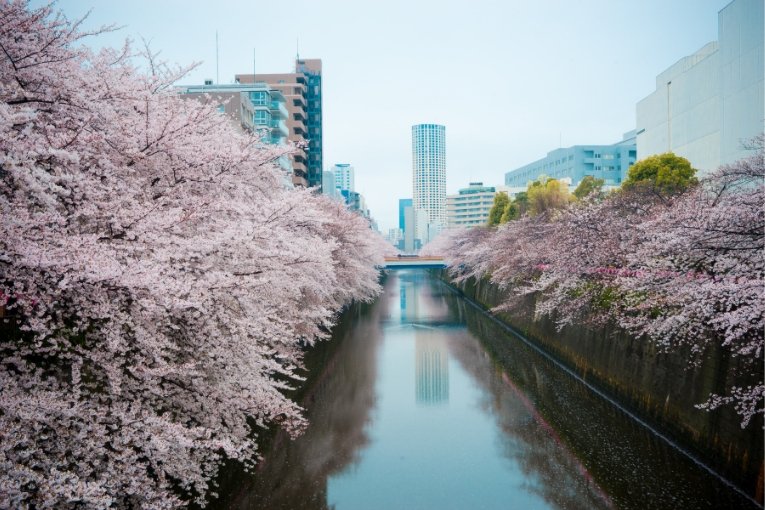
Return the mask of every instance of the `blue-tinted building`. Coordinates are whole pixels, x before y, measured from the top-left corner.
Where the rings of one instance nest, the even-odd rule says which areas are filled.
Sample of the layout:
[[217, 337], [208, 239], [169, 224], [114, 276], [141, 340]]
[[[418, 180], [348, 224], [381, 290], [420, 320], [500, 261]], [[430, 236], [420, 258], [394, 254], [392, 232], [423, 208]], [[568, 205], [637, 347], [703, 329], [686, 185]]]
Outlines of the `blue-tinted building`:
[[405, 209], [408, 207], [412, 207], [414, 201], [410, 198], [405, 199], [399, 199], [399, 227], [403, 232], [405, 229]]
[[304, 137], [308, 140], [307, 163], [308, 186], [321, 186], [323, 166], [322, 79], [322, 63], [320, 59], [298, 59], [296, 61], [296, 73], [301, 74], [305, 77], [307, 83], [305, 98], [306, 103], [305, 112], [306, 116], [305, 123], [307, 133]]
[[559, 148], [548, 153], [546, 157], [506, 173], [505, 178], [505, 185], [511, 187], [527, 186], [529, 182], [536, 180], [541, 174], [554, 179], [570, 178], [573, 186], [577, 186], [584, 176], [589, 175], [604, 180], [604, 184], [608, 186], [619, 186], [626, 178], [629, 167], [636, 162], [636, 145], [635, 130], [624, 134], [622, 141], [609, 145], [577, 145], [566, 148]]

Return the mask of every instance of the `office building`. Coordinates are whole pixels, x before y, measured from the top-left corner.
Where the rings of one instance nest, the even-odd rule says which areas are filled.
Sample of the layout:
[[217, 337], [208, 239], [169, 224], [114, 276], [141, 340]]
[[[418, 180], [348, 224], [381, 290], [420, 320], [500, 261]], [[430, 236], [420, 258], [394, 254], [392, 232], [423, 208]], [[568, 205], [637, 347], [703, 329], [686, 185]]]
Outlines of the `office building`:
[[333, 171], [327, 170], [322, 173], [322, 193], [335, 200], [344, 200], [340, 193], [339, 189], [336, 186], [335, 175]]
[[433, 235], [446, 225], [446, 167], [445, 126], [434, 124], [420, 124], [412, 126], [413, 197], [413, 206], [416, 211], [424, 211], [428, 227], [425, 232], [419, 227], [416, 235], [423, 243], [427, 243]]
[[496, 192], [496, 187], [484, 186], [482, 182], [471, 182], [468, 187], [460, 189], [456, 195], [447, 195], [446, 202], [447, 227], [452, 228], [463, 227], [468, 228], [487, 224], [490, 210], [491, 210]]
[[386, 237], [386, 238], [390, 244], [402, 250], [403, 250], [403, 230], [399, 228], [390, 228]]
[[335, 185], [338, 190], [342, 190], [355, 191], [355, 174], [354, 167], [349, 164], [344, 164], [340, 163], [333, 166], [331, 170], [334, 175]]
[[749, 152], [742, 144], [762, 133], [765, 114], [763, 86], [765, 78], [763, 59], [765, 14], [762, 0], [734, 0], [718, 13], [718, 40], [707, 44], [691, 55], [684, 57], [656, 77], [656, 90], [636, 105], [637, 131], [637, 153], [639, 160], [654, 154], [672, 152], [689, 160], [702, 174], [747, 156]]
[[577, 145], [566, 148], [561, 148], [548, 152], [547, 156], [532, 163], [520, 167], [505, 174], [505, 186], [512, 187], [524, 187], [542, 175], [556, 179], [569, 178], [573, 186], [577, 186], [584, 176], [589, 175], [603, 180], [606, 186], [615, 187], [620, 185], [626, 178], [629, 167], [636, 162], [636, 152], [635, 131], [631, 131], [624, 134], [621, 141], [611, 145]]
[[405, 229], [405, 217], [404, 212], [406, 207], [412, 207], [413, 203], [411, 197], [406, 199], [399, 199], [399, 227], [403, 232]]
[[236, 82], [242, 84], [265, 82], [270, 88], [280, 91], [286, 99], [286, 105], [289, 115], [286, 124], [289, 131], [289, 141], [307, 144], [305, 148], [297, 151], [293, 157], [294, 176], [293, 180], [296, 185], [322, 187], [323, 155], [322, 102], [322, 64], [320, 59], [303, 59], [297, 58], [295, 66], [295, 72], [278, 74], [236, 74]]

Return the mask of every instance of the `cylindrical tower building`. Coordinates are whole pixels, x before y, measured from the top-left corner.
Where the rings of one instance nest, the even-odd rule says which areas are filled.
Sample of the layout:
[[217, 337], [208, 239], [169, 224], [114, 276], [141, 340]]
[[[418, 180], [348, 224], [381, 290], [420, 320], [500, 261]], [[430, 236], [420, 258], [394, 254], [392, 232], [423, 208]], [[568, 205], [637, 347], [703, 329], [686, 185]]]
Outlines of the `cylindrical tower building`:
[[[445, 126], [434, 124], [419, 124], [412, 126], [413, 201], [413, 207], [416, 213], [425, 211], [430, 228], [437, 231], [445, 227], [446, 223], [446, 162], [445, 139]], [[427, 242], [430, 235], [426, 232], [418, 232], [418, 236], [423, 242]]]

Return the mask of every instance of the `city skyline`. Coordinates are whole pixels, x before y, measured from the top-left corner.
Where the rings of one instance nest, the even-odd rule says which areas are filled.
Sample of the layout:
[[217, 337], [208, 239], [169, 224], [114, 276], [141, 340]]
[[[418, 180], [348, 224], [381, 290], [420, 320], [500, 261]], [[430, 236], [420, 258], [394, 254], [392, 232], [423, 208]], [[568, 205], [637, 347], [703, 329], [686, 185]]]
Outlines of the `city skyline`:
[[[559, 146], [611, 142], [635, 126], [635, 104], [654, 90], [654, 77], [668, 67], [717, 37], [717, 14], [728, 0], [649, 2], [628, 5], [610, 2], [509, 4], [502, 2], [484, 2], [468, 10], [458, 3], [388, 3], [384, 6], [298, 2], [290, 10], [289, 23], [255, 23], [251, 20], [278, 14], [262, 4], [231, 2], [225, 10], [207, 4], [191, 10], [176, 1], [151, 6], [153, 16], [144, 16], [150, 3], [99, 4], [91, 0], [70, 0], [55, 5], [71, 19], [92, 11], [82, 28], [89, 29], [112, 23], [125, 26], [117, 32], [89, 39], [88, 44], [118, 46], [127, 36], [139, 42], [141, 35], [167, 61], [184, 65], [197, 61], [204, 62], [178, 84], [200, 84], [218, 74], [220, 83], [232, 83], [235, 74], [252, 73], [253, 61], [256, 73], [292, 73], [297, 51], [302, 57], [323, 59], [324, 167], [341, 160], [357, 167], [356, 188], [364, 195], [383, 232], [397, 225], [397, 206], [402, 184], [409, 181], [411, 171], [409, 126], [429, 121], [447, 126], [450, 133], [447, 193], [453, 193], [473, 180], [499, 186], [506, 172], [538, 159]], [[215, 57], [216, 28], [218, 33], [218, 66]], [[398, 26], [392, 37], [389, 27]], [[373, 130], [361, 129], [368, 122]]]

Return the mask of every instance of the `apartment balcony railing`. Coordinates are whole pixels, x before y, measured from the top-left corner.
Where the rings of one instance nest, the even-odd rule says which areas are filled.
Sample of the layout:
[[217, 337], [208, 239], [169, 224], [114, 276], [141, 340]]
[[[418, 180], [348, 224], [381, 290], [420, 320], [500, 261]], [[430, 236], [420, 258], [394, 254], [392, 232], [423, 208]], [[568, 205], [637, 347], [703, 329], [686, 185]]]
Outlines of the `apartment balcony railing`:
[[288, 101], [290, 98], [293, 102], [293, 104], [299, 107], [304, 108], [308, 105], [303, 95], [292, 95], [288, 97]]
[[289, 113], [284, 103], [277, 101], [272, 101], [270, 105], [270, 109], [272, 116], [277, 116], [285, 119], [289, 117]]
[[271, 119], [269, 126], [272, 130], [281, 134], [285, 137], [289, 135], [289, 130], [284, 120]]
[[297, 161], [293, 161], [292, 165], [294, 172], [301, 174], [307, 174], [307, 168], [303, 162]]
[[306, 127], [304, 123], [300, 120], [293, 120], [293, 124], [292, 125], [295, 129], [299, 130], [303, 133], [307, 133]]

